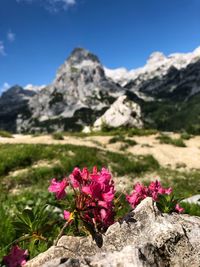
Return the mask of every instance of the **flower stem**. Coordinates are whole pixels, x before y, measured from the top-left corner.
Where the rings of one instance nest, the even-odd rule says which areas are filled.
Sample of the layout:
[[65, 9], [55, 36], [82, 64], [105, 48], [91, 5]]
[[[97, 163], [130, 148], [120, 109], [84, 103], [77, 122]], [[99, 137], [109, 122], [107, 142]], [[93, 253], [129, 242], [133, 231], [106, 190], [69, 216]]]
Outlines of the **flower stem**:
[[69, 223], [69, 221], [66, 221], [64, 225], [56, 239], [54, 243], [55, 246], [57, 246], [57, 244], [62, 235], [63, 235], [64, 231], [68, 225]]

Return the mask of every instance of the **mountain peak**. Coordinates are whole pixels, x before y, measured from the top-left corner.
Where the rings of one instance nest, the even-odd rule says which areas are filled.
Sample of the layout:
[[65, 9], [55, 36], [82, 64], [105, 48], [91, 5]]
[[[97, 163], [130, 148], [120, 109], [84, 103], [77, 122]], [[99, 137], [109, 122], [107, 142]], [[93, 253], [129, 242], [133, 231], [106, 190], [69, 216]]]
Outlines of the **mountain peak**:
[[17, 85], [13, 85], [13, 86], [9, 88], [9, 89], [2, 93], [2, 97], [8, 97], [13, 96], [13, 95], [22, 93], [24, 90], [21, 86]]
[[3, 93], [1, 97], [3, 99], [8, 99], [18, 97], [25, 96], [29, 97], [30, 95], [30, 97], [36, 94], [34, 93], [36, 92], [30, 91], [29, 91], [18, 85], [15, 85], [11, 87], [6, 91], [4, 92]]
[[72, 52], [67, 61], [72, 64], [74, 65], [75, 64], [79, 64], [83, 62], [84, 61], [88, 61], [88, 60], [96, 63], [100, 63], [100, 62], [97, 56], [87, 50], [83, 48], [75, 48]]
[[150, 56], [147, 62], [149, 64], [153, 64], [166, 60], [166, 58], [164, 54], [162, 52], [156, 51], [157, 52], [153, 52]]

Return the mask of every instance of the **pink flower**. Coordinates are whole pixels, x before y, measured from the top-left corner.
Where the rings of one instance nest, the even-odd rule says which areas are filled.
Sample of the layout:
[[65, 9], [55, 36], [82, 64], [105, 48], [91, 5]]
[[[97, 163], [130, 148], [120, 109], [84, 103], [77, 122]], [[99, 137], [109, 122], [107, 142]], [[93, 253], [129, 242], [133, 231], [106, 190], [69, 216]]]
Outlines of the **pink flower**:
[[136, 183], [135, 188], [134, 189], [136, 193], [142, 195], [146, 197], [147, 195], [147, 188], [143, 185], [139, 183]]
[[100, 212], [100, 219], [102, 223], [103, 221], [103, 225], [105, 228], [108, 227], [114, 223], [114, 213], [111, 205], [110, 208], [106, 209], [101, 209]]
[[111, 174], [106, 168], [102, 168], [101, 172], [98, 172], [96, 167], [93, 168], [93, 173], [90, 175], [93, 181], [95, 181], [101, 184], [108, 184], [110, 181], [112, 177], [111, 178]]
[[175, 209], [178, 213], [180, 213], [184, 212], [184, 208], [183, 208], [178, 204], [176, 204]]
[[73, 187], [74, 188], [78, 188], [79, 187], [79, 183], [75, 178], [73, 174], [71, 174], [70, 176], [69, 174], [69, 179], [71, 183], [71, 184]]
[[56, 198], [59, 199], [63, 199], [66, 195], [65, 189], [68, 185], [67, 179], [65, 177], [61, 182], [57, 182], [55, 178], [53, 180], [52, 178], [51, 184], [48, 189], [50, 193], [51, 192], [57, 193], [56, 194]]
[[84, 167], [81, 173], [82, 179], [86, 181], [89, 179], [89, 172], [87, 168], [85, 167]]
[[105, 209], [101, 209], [100, 212], [102, 221], [103, 219], [104, 221], [107, 215], [107, 213]]
[[95, 181], [93, 182], [91, 182], [91, 184], [87, 186], [83, 186], [82, 188], [82, 192], [89, 195], [94, 199], [103, 201], [107, 202], [111, 202], [113, 200], [114, 196], [114, 186], [111, 184], [105, 184]]
[[64, 210], [64, 219], [68, 221], [70, 217], [70, 214], [72, 214], [68, 211]]
[[109, 205], [109, 203], [105, 201], [100, 201], [102, 200], [98, 201], [98, 204], [99, 206], [107, 209]]
[[148, 188], [149, 193], [147, 194], [150, 196], [155, 200], [153, 201], [157, 201], [158, 199], [159, 194], [162, 195], [162, 194], [166, 194], [168, 195], [172, 193], [172, 189], [170, 188], [166, 189], [162, 187], [160, 182], [156, 180], [155, 182], [151, 182]]
[[115, 192], [113, 187], [111, 186], [107, 186], [104, 191], [103, 190], [101, 197], [102, 195], [102, 199], [106, 202], [113, 202], [111, 201], [115, 198], [114, 197]]
[[82, 188], [82, 192], [88, 195], [92, 195], [91, 185], [87, 185], [89, 186], [83, 186]]
[[21, 249], [18, 245], [14, 245], [16, 246], [13, 246], [10, 253], [6, 256], [5, 255], [3, 259], [5, 263], [8, 267], [17, 267], [25, 265], [27, 261], [26, 260], [26, 259], [28, 255], [28, 251], [26, 250]]
[[130, 194], [132, 195], [127, 195], [126, 198], [129, 203], [132, 207], [133, 208], [134, 208], [139, 204], [142, 199], [145, 199], [141, 197], [140, 197], [135, 193]]
[[74, 188], [77, 188], [83, 184], [86, 179], [87, 181], [89, 177], [89, 173], [87, 169], [88, 168], [83, 168], [82, 172], [78, 167], [75, 167], [71, 175], [69, 176], [71, 183]]
[[137, 183], [134, 188], [133, 192], [129, 195], [126, 196], [127, 201], [129, 202], [133, 209], [134, 208], [141, 202], [141, 200], [145, 199], [148, 195], [148, 191], [147, 187], [146, 187], [139, 183]]
[[64, 212], [64, 219], [70, 222], [73, 221], [72, 214], [71, 212], [64, 210], [63, 214]]
[[171, 188], [167, 188], [169, 189], [165, 189], [165, 194], [170, 195], [172, 193], [173, 189]]

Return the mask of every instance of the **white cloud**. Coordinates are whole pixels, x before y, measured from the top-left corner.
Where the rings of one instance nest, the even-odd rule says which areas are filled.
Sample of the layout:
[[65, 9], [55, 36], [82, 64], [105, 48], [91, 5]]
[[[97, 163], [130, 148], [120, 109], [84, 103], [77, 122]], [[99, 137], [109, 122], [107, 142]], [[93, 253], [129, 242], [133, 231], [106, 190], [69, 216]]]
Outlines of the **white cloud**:
[[17, 3], [21, 3], [22, 2], [32, 4], [32, 3], [36, 3], [43, 7], [49, 11], [55, 13], [61, 10], [66, 10], [70, 7], [75, 5], [77, 0], [16, 0]]
[[7, 32], [7, 38], [9, 42], [14, 42], [15, 41], [15, 37], [17, 35], [10, 30]]
[[5, 56], [6, 54], [4, 45], [3, 41], [0, 41], [0, 56]]
[[0, 88], [0, 93], [2, 93], [7, 90], [11, 87], [9, 83], [5, 82], [4, 83]]
[[75, 5], [76, 3], [76, 1], [74, 0], [61, 0], [67, 5]]

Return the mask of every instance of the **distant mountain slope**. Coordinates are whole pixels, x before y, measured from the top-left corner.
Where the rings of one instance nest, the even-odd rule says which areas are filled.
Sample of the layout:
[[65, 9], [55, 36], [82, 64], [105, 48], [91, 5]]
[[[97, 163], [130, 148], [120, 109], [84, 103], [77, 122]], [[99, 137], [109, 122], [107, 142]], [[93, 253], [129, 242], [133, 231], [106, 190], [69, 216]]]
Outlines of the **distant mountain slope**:
[[154, 128], [165, 131], [187, 131], [193, 134], [200, 134], [200, 92], [190, 97], [188, 100], [184, 101], [179, 100], [179, 101], [172, 100], [154, 101], [146, 103], [142, 106], [143, 116], [145, 125], [151, 128]]
[[8, 91], [4, 92], [0, 98], [0, 129], [4, 129], [9, 131], [16, 132], [17, 130], [17, 118], [19, 114], [23, 114], [24, 118], [27, 117], [31, 116], [31, 114], [28, 108], [28, 103], [31, 97], [32, 98], [35, 94], [35, 92], [27, 90], [25, 90], [21, 87], [16, 85], [16, 86], [11, 87]]
[[[64, 63], [58, 70], [55, 78], [51, 85], [43, 86], [34, 86], [30, 85], [23, 89], [19, 86], [15, 86], [4, 92], [0, 98], [0, 128], [16, 132], [54, 131], [57, 130], [81, 130], [84, 126], [93, 125], [95, 121], [101, 122], [104, 117], [110, 125], [119, 125], [121, 121], [121, 126], [141, 127], [142, 125], [168, 131], [178, 130], [188, 130], [192, 132], [200, 132], [200, 47], [191, 53], [183, 54], [173, 54], [167, 57], [160, 52], [156, 52], [152, 54], [144, 67], [135, 70], [129, 71], [125, 69], [110, 70], [103, 67], [97, 56], [82, 48], [75, 48]], [[126, 97], [127, 104], [122, 103], [123, 95], [127, 96]], [[128, 114], [130, 114], [131, 123], [127, 122]]]

